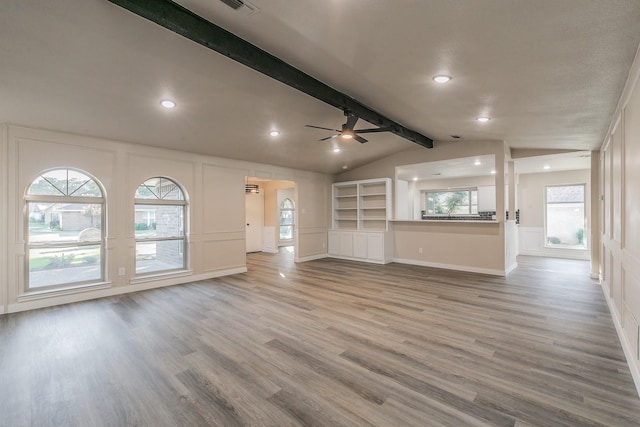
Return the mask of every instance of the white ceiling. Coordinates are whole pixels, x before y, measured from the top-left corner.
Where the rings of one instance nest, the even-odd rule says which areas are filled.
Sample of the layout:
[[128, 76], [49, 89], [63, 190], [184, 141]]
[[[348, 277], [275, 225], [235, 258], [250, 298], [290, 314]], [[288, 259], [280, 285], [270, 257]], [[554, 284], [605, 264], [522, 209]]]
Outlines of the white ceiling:
[[[400, 123], [439, 141], [449, 141], [454, 133], [466, 140], [504, 140], [511, 147], [593, 150], [602, 142], [640, 41], [640, 0], [375, 0], [294, 0], [250, 0], [260, 11], [251, 14], [235, 11], [217, 0], [183, 0], [179, 3]], [[341, 153], [330, 152], [337, 140], [316, 142], [330, 133], [303, 127], [306, 123], [338, 129], [344, 121], [342, 112], [177, 35], [104, 0], [2, 0], [0, 10], [0, 121], [220, 156], [331, 173], [361, 165], [415, 145], [392, 134], [368, 134], [369, 144], [345, 143]], [[436, 85], [430, 78], [443, 72], [454, 77], [447, 85]], [[166, 96], [175, 100], [179, 106], [169, 112], [157, 105]], [[481, 125], [474, 119], [487, 114], [493, 119]], [[283, 133], [278, 139], [267, 136], [274, 127]]]
[[575, 152], [522, 158], [514, 160], [516, 173], [520, 174], [543, 173], [558, 171], [590, 169], [591, 165], [591, 153], [588, 151], [577, 151]]

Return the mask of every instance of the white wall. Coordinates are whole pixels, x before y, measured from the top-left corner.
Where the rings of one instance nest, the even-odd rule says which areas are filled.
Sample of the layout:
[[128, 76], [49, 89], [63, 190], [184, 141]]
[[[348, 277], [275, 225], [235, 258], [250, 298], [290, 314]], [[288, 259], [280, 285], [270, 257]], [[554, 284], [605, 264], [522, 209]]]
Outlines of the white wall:
[[[328, 188], [331, 180], [327, 175], [156, 148], [89, 137], [3, 125], [0, 160], [0, 213], [2, 217], [1, 230], [4, 237], [0, 246], [0, 311], [16, 311], [179, 283], [246, 271], [245, 245], [244, 184], [247, 176], [298, 182], [298, 212], [299, 244], [297, 256], [300, 260], [323, 256], [326, 252]], [[44, 170], [63, 167], [75, 168], [93, 175], [104, 187], [107, 199], [106, 220], [106, 286], [84, 292], [59, 293], [44, 297], [25, 294], [25, 262], [26, 222], [23, 215], [24, 206], [23, 197], [28, 184]], [[189, 271], [161, 278], [135, 278], [135, 242], [133, 230], [133, 202], [135, 190], [140, 183], [153, 176], [167, 176], [181, 184], [188, 195], [189, 207], [188, 234]], [[117, 270], [125, 267], [126, 274], [120, 277]]]
[[[585, 211], [587, 227], [585, 231], [585, 237], [590, 237], [591, 218], [590, 205], [590, 186], [591, 174], [589, 169], [555, 172], [548, 172], [532, 174], [522, 174], [518, 176], [517, 195], [517, 209], [520, 209], [520, 224], [518, 228], [519, 253], [525, 255], [555, 257], [588, 260], [590, 256], [590, 249], [565, 249], [545, 247], [545, 189], [547, 185], [557, 185], [586, 184], [585, 193]], [[588, 241], [590, 247], [594, 243]]]
[[504, 253], [505, 242], [504, 231], [504, 223], [498, 223], [486, 221], [469, 222], [465, 221], [456, 222], [448, 221], [402, 221], [404, 222], [393, 222], [394, 262], [473, 272], [496, 275], [504, 275], [508, 273]]
[[640, 393], [640, 83], [640, 58], [637, 56], [618, 108], [600, 153], [600, 177], [601, 211], [600, 234], [601, 238], [601, 270], [603, 291], [606, 297], [639, 393]]

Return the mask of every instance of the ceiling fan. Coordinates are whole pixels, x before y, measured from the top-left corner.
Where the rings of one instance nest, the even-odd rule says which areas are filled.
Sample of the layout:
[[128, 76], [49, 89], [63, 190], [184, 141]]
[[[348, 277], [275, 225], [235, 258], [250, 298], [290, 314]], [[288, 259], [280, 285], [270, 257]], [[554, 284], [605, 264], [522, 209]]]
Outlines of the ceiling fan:
[[323, 141], [334, 138], [339, 136], [343, 139], [353, 139], [361, 143], [365, 143], [369, 140], [357, 135], [361, 133], [369, 133], [386, 132], [392, 129], [388, 127], [383, 127], [367, 129], [354, 129], [356, 123], [359, 119], [359, 117], [345, 110], [345, 115], [347, 119], [346, 123], [342, 125], [342, 129], [340, 130], [317, 126], [311, 125], [304, 125], [307, 127], [337, 132], [336, 134], [321, 139], [318, 141]]

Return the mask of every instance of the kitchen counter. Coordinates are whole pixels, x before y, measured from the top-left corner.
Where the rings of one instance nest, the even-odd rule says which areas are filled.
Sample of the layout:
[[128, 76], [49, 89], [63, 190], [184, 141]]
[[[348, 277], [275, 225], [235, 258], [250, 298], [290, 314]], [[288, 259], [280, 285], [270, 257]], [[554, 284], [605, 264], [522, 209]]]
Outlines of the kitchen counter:
[[398, 223], [402, 222], [409, 223], [462, 223], [485, 224], [497, 224], [501, 222], [497, 220], [453, 220], [435, 219], [413, 220], [405, 220], [393, 219], [389, 221]]

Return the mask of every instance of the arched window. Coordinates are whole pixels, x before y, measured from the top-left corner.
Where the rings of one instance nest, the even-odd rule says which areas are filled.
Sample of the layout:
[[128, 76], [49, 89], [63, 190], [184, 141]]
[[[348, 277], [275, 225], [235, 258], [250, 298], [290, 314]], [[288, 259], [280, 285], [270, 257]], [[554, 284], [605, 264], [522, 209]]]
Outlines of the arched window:
[[155, 177], [147, 180], [137, 188], [135, 196], [135, 217], [134, 221], [136, 244], [136, 274], [141, 275], [182, 269], [186, 269], [186, 256], [185, 219], [187, 215], [187, 205], [183, 191], [177, 183], [170, 179], [161, 177]]
[[293, 240], [294, 218], [294, 205], [292, 200], [288, 198], [285, 198], [280, 205], [279, 224], [280, 228], [279, 235], [279, 239], [282, 243], [282, 241]]
[[44, 172], [31, 182], [25, 197], [28, 226], [27, 249], [27, 290], [43, 290], [104, 281], [104, 210], [105, 201], [102, 189], [98, 182], [83, 172], [69, 169], [58, 169]]

